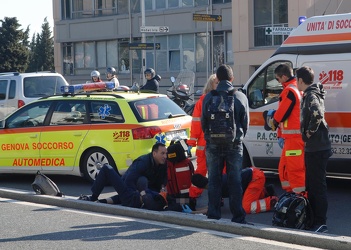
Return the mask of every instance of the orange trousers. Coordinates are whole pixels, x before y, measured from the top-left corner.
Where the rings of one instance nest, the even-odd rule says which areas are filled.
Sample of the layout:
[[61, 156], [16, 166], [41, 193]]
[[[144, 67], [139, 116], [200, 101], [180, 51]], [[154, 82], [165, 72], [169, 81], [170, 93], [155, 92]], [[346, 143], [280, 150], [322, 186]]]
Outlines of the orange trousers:
[[305, 191], [305, 174], [304, 151], [304, 143], [301, 137], [296, 137], [294, 138], [286, 138], [284, 141], [284, 146], [282, 152], [281, 157], [278, 168], [280, 181], [283, 189], [287, 192], [292, 192], [299, 193]]
[[255, 167], [251, 167], [253, 171], [252, 175], [252, 179], [250, 183], [248, 185], [244, 193], [242, 201], [242, 205], [244, 209], [247, 214], [250, 214], [269, 211], [271, 210], [271, 204], [270, 206], [271, 197], [266, 197], [265, 190], [264, 185], [265, 187], [265, 177], [264, 172], [259, 169]]

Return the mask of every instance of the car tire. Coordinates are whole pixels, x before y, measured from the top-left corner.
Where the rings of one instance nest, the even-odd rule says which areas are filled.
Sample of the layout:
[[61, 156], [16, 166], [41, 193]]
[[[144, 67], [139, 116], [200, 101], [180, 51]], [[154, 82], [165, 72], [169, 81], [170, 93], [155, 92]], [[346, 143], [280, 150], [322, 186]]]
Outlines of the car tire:
[[118, 171], [115, 163], [113, 159], [109, 153], [105, 150], [100, 148], [90, 148], [84, 155], [84, 157], [82, 163], [82, 171], [85, 179], [91, 182], [93, 182], [104, 164], [108, 164], [113, 167], [116, 171], [118, 174]]

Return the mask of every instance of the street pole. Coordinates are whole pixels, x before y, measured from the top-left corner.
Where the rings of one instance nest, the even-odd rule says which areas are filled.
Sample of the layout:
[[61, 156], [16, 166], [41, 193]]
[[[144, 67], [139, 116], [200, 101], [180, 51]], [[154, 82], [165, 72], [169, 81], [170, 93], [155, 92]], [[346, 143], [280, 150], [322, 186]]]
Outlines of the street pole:
[[[144, 50], [142, 50], [142, 67], [143, 83], [141, 84], [142, 86], [145, 82], [145, 77], [144, 72], [146, 68], [146, 51]], [[145, 26], [145, 4], [143, 0], [141, 2], [140, 0], [141, 7], [142, 25], [143, 26]], [[146, 41], [146, 37], [145, 33], [142, 33], [142, 41], [140, 42], [145, 43]]]

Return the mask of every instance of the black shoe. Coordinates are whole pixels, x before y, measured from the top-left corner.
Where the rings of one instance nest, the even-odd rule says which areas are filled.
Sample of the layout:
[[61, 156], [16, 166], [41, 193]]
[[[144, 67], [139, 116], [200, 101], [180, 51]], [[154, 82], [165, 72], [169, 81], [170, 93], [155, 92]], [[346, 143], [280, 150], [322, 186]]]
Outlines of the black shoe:
[[270, 184], [265, 187], [267, 195], [268, 196], [277, 196], [275, 191], [274, 186], [273, 184]]
[[311, 228], [311, 231], [319, 233], [327, 233], [328, 231], [327, 225], [323, 224], [324, 225], [317, 225]]
[[93, 201], [92, 198], [92, 196], [86, 195], [79, 195], [81, 196], [77, 199], [80, 200], [89, 201]]
[[190, 197], [189, 200], [189, 206], [191, 210], [196, 211], [196, 202], [197, 204], [196, 198], [194, 198]]
[[200, 174], [195, 174], [191, 177], [191, 181], [193, 185], [199, 188], [202, 188], [203, 189], [207, 187], [208, 182], [208, 178]]

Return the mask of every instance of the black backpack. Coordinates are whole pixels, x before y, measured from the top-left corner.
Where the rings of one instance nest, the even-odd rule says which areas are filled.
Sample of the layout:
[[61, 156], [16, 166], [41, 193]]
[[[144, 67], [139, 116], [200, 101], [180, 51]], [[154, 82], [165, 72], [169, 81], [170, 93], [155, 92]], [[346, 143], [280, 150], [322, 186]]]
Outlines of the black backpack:
[[170, 144], [167, 149], [167, 159], [170, 161], [174, 163], [183, 161], [184, 160], [188, 157], [186, 148], [184, 147], [187, 147], [186, 143], [184, 140], [180, 139], [181, 140], [172, 140]]
[[313, 224], [313, 214], [311, 206], [307, 198], [301, 194], [297, 194], [293, 192], [289, 192], [282, 194], [279, 199], [275, 206], [275, 209], [273, 214], [272, 223], [273, 226], [285, 227], [289, 228], [302, 229], [309, 229]]
[[210, 140], [210, 143], [217, 144], [233, 143], [236, 137], [236, 128], [234, 116], [234, 90], [228, 92], [226, 91], [220, 91], [212, 90], [211, 92], [212, 96], [209, 102], [206, 115], [207, 117]]

